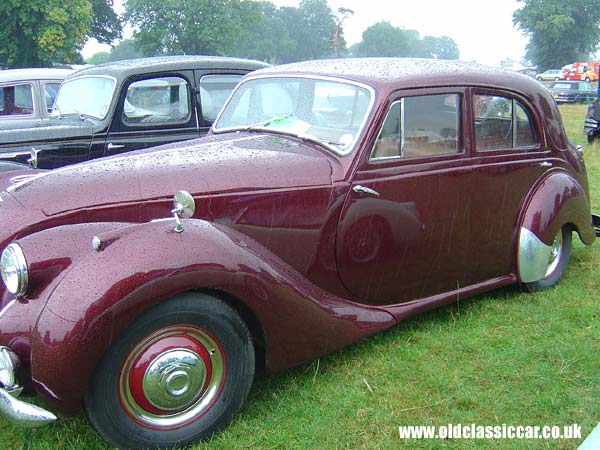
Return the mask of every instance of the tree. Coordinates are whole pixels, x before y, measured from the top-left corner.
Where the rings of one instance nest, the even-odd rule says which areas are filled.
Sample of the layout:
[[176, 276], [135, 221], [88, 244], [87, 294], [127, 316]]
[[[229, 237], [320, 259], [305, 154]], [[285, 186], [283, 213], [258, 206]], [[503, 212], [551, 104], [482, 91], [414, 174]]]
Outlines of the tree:
[[579, 60], [596, 50], [600, 33], [600, 0], [518, 0], [525, 5], [513, 13], [513, 23], [519, 27], [529, 39], [527, 47], [527, 58], [535, 64], [540, 71], [552, 68], [558, 68], [568, 63]]
[[92, 7], [93, 17], [90, 37], [96, 38], [98, 42], [109, 44], [122, 37], [122, 25], [120, 20], [113, 8], [113, 0], [92, 0]]
[[81, 61], [79, 51], [83, 46], [86, 37], [91, 31], [93, 17], [91, 0], [71, 0], [67, 3], [63, 0], [1, 0], [0, 5], [0, 40], [4, 43], [0, 47], [0, 66], [19, 67], [38, 67], [50, 65], [54, 62], [72, 63]]
[[282, 16], [280, 9], [270, 2], [265, 1], [257, 2], [246, 2], [241, 3], [246, 8], [250, 9], [257, 8], [253, 11], [244, 13], [245, 25], [238, 41], [235, 45], [231, 55], [256, 59], [269, 62], [275, 64], [287, 61], [290, 54], [296, 49], [296, 43], [291, 39], [287, 28]]
[[338, 9], [334, 19], [335, 21], [335, 26], [334, 33], [332, 37], [332, 41], [334, 52], [335, 58], [339, 58], [346, 49], [346, 42], [343, 35], [343, 24], [346, 19], [351, 16], [354, 15], [354, 11], [348, 8], [340, 7]]
[[459, 48], [455, 41], [449, 37], [445, 36], [440, 37], [426, 36], [420, 41], [421, 52], [421, 56], [426, 58], [454, 60], [459, 58]]
[[240, 13], [243, 9], [239, 0], [125, 0], [125, 20], [136, 27], [133, 37], [138, 47], [144, 55], [191, 54], [224, 55], [233, 53], [235, 43], [239, 41], [244, 20]]
[[121, 23], [112, 8], [113, 0], [19, 0], [1, 0], [0, 5], [0, 38], [3, 43], [0, 49], [0, 66], [19, 67], [35, 67], [48, 66], [54, 63], [80, 63], [82, 59], [79, 53], [83, 46], [87, 37], [94, 37], [100, 41], [108, 43], [121, 36]]
[[411, 45], [409, 35], [403, 30], [393, 26], [388, 21], [381, 21], [365, 29], [362, 35], [362, 40], [356, 47], [357, 56], [387, 57], [402, 56], [410, 56]]

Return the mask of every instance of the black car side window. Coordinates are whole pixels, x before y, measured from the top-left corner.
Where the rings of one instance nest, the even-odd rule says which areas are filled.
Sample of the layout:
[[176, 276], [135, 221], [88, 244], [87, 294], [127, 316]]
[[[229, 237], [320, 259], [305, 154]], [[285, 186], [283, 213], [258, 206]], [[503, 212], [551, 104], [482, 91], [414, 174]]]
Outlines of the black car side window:
[[189, 119], [191, 114], [190, 103], [190, 89], [186, 80], [179, 77], [163, 77], [157, 78], [140, 80], [129, 85], [123, 107], [123, 123], [130, 126], [174, 125], [180, 123], [186, 123]]
[[534, 129], [533, 121], [527, 110], [518, 100], [506, 97], [489, 95], [474, 95], [474, 115], [476, 142], [476, 151], [490, 151], [506, 149], [516, 149], [535, 146], [538, 142]]
[[203, 120], [211, 123], [215, 120], [219, 112], [231, 93], [242, 77], [242, 75], [206, 75], [201, 78], [199, 83], [200, 99]]
[[460, 105], [461, 96], [457, 94], [437, 94], [424, 96], [406, 97], [394, 102], [391, 106], [381, 129], [370, 158], [372, 160], [378, 160], [392, 158], [414, 158], [456, 153], [460, 153]]

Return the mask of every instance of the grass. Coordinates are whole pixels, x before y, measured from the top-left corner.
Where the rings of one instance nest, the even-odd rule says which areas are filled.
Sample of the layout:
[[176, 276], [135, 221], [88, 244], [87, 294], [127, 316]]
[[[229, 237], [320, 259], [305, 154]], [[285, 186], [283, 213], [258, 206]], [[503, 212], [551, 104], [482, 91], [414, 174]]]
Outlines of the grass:
[[[399, 326], [328, 356], [282, 373], [262, 375], [256, 380], [244, 409], [227, 429], [207, 442], [195, 445], [193, 449], [332, 449], [336, 448], [483, 449], [575, 449], [582, 440], [444, 440], [399, 440], [398, 425], [435, 425], [476, 423], [480, 425], [562, 425], [580, 424], [584, 438], [600, 420], [600, 383], [598, 377], [600, 346], [600, 302], [597, 294], [600, 289], [600, 244], [586, 248], [576, 240], [572, 260], [565, 279], [557, 288], [537, 294], [522, 294], [515, 288], [501, 289], [407, 320]], [[34, 430], [17, 429], [0, 422], [0, 446], [5, 449], [109, 449], [80, 415]], [[600, 211], [600, 145], [588, 145], [582, 131], [585, 105], [566, 105], [560, 107], [569, 135], [574, 142], [585, 146], [594, 210]]]

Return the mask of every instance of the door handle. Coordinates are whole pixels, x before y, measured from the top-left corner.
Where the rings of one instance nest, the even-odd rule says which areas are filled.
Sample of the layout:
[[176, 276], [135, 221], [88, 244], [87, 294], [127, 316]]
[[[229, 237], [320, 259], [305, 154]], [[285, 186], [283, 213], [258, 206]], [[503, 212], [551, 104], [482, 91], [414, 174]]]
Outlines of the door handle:
[[362, 193], [378, 197], [381, 195], [376, 191], [367, 187], [360, 185], [356, 185], [351, 189], [356, 193]]
[[125, 147], [125, 145], [109, 143], [107, 145], [107, 150], [114, 150], [121, 149]]
[[549, 168], [553, 166], [553, 164], [552, 163], [548, 161], [545, 161], [539, 164], [539, 165], [544, 168]]

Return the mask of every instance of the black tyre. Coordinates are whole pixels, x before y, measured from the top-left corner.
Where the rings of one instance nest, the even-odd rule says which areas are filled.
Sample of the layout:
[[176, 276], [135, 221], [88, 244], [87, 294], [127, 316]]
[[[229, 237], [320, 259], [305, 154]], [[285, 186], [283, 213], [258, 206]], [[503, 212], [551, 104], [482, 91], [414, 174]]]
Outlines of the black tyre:
[[530, 292], [540, 291], [554, 286], [560, 282], [566, 270], [570, 260], [571, 254], [571, 250], [572, 236], [570, 228], [564, 226], [557, 234], [553, 243], [544, 278], [534, 282], [527, 283], [523, 283], [523, 287]]
[[119, 448], [170, 448], [187, 445], [206, 438], [228, 424], [241, 407], [246, 398], [254, 377], [255, 359], [250, 333], [239, 315], [229, 306], [220, 300], [204, 294], [186, 293], [177, 296], [147, 311], [128, 327], [104, 355], [85, 394], [84, 405], [87, 417], [94, 428], [108, 443]]

